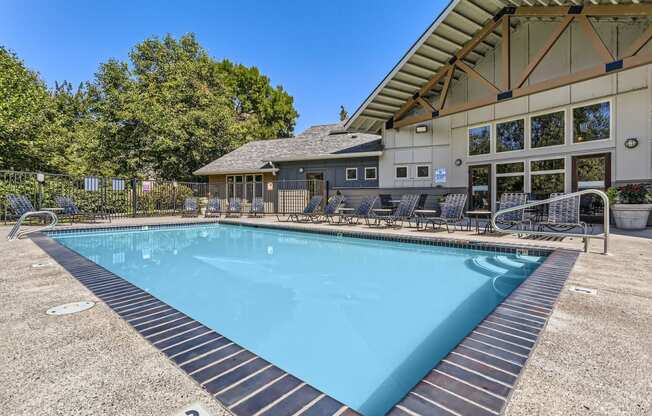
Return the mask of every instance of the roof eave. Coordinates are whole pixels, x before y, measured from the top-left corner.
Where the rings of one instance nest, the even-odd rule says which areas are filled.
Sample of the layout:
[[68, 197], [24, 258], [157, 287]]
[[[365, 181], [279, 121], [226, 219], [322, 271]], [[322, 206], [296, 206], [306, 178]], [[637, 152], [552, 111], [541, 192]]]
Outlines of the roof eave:
[[454, 9], [461, 0], [450, 0], [449, 4], [442, 11], [433, 22], [422, 34], [418, 39], [376, 87], [360, 106], [357, 108], [353, 114], [344, 125], [344, 129], [350, 129], [352, 125], [357, 119], [368, 105], [374, 100], [377, 95], [405, 64], [423, 44], [429, 37], [436, 27], [438, 27], [448, 16]]
[[278, 168], [256, 169], [230, 169], [204, 170], [203, 168], [193, 172], [193, 175], [200, 176], [222, 175], [225, 174], [235, 174], [258, 173], [274, 173], [278, 172]]
[[371, 151], [369, 152], [341, 153], [331, 154], [326, 154], [309, 156], [297, 157], [278, 159], [274, 159], [273, 162], [286, 162], [301, 161], [320, 160], [341, 159], [354, 158], [375, 157], [379, 157], [384, 153], [381, 151]]

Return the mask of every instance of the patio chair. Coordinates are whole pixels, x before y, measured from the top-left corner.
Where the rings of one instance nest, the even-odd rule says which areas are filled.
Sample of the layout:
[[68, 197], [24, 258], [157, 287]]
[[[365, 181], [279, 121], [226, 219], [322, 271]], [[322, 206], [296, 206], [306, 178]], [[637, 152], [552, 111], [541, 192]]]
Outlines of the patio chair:
[[289, 221], [304, 222], [310, 220], [309, 216], [317, 212], [320, 208], [324, 196], [318, 195], [314, 195], [309, 201], [304, 209], [301, 213], [292, 213], [288, 214], [285, 220], [281, 219], [281, 215], [277, 213], [276, 215], [279, 222], [285, 222]]
[[373, 226], [382, 226], [383, 224], [386, 226], [402, 226], [403, 221], [408, 221], [412, 217], [420, 195], [414, 194], [404, 194], [402, 197], [396, 209], [392, 214], [386, 215], [374, 215], [373, 222], [368, 225]]
[[[581, 228], [584, 234], [588, 234], [590, 225], [580, 220], [580, 211], [581, 207], [580, 196], [575, 197], [569, 198], [549, 203], [548, 214], [547, 220], [537, 223], [539, 230], [543, 231], [544, 227], [556, 232], [561, 232], [568, 231], [575, 228]], [[555, 198], [565, 195], [564, 193], [552, 193], [549, 198]]]
[[265, 210], [264, 201], [262, 197], [254, 197], [250, 208], [249, 215], [255, 217], [259, 216], [263, 216]]
[[345, 213], [347, 212], [339, 212], [332, 217], [332, 221], [330, 223], [334, 225], [339, 225], [346, 224], [351, 225], [359, 223], [360, 219], [364, 219], [368, 225], [369, 224], [369, 220], [373, 215], [373, 208], [379, 196], [368, 196], [363, 199], [353, 212]]
[[392, 209], [395, 207], [394, 206], [391, 201], [392, 201], [392, 198], [390, 194], [380, 194], [379, 196], [381, 208], [386, 209]]
[[63, 210], [62, 215], [64, 217], [69, 217], [73, 222], [75, 218], [79, 220], [85, 218], [89, 218], [94, 222], [97, 218], [103, 219], [107, 219], [111, 221], [110, 215], [104, 212], [82, 211], [75, 203], [72, 197], [64, 195], [59, 195], [54, 197], [55, 202], [57, 206]]
[[233, 197], [229, 199], [228, 211], [227, 209], [226, 217], [241, 217], [242, 215], [242, 209], [241, 202], [240, 198], [234, 197]]
[[334, 216], [338, 214], [339, 209], [343, 202], [345, 198], [341, 195], [333, 195], [328, 201], [328, 202], [321, 213], [318, 212], [311, 216], [311, 219], [315, 222], [320, 222], [321, 220], [328, 221], [329, 223], [333, 220]]
[[208, 201], [204, 214], [205, 217], [220, 217], [222, 213], [222, 206], [220, 198], [215, 197], [208, 200]]
[[[433, 231], [436, 226], [445, 226], [447, 231], [450, 233], [455, 231], [455, 225], [462, 223], [464, 219], [464, 208], [466, 204], [467, 194], [463, 193], [459, 194], [450, 194], [446, 196], [445, 200], [441, 205], [441, 212], [439, 217], [426, 217], [420, 218], [419, 225], [423, 224], [424, 230], [427, 229], [428, 224], [432, 225]], [[450, 225], [453, 225], [453, 230], [451, 231]]]
[[[525, 209], [520, 209], [522, 210], [513, 211], [499, 215], [496, 219], [496, 224], [508, 227], [502, 229], [509, 229], [518, 226], [528, 226], [528, 229], [532, 227], [531, 221], [525, 218]], [[526, 193], [516, 193], [506, 192], [501, 195], [499, 203], [499, 211], [505, 209], [521, 206], [527, 204], [528, 197]]]
[[182, 209], [182, 217], [197, 217], [199, 214], [199, 208], [197, 198], [191, 197], [187, 197], [184, 201]]

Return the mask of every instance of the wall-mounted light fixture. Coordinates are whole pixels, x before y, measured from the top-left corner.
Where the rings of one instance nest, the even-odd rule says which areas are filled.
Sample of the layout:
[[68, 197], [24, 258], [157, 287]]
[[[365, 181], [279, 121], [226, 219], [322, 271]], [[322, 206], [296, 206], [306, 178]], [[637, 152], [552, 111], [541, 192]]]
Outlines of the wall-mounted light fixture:
[[299, 168], [299, 173], [304, 173], [304, 168], [302, 167]]
[[426, 125], [419, 125], [417, 126], [416, 127], [416, 133], [427, 133], [428, 131], [428, 126]]
[[455, 165], [459, 167], [460, 166], [461, 166], [463, 162], [462, 159], [458, 159], [460, 158], [456, 159], [454, 163], [455, 163]]
[[43, 183], [45, 181], [45, 177], [43, 173], [37, 173], [37, 174], [36, 178], [38, 182]]
[[625, 140], [624, 144], [627, 149], [633, 149], [637, 147], [639, 143], [639, 140], [636, 138], [629, 138]]

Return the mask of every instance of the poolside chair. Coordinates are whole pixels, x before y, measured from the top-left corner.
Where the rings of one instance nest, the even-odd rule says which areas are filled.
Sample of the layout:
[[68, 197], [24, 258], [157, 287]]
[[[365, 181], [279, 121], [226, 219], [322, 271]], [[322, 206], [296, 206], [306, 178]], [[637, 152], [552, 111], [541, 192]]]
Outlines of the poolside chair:
[[218, 197], [209, 199], [205, 210], [204, 215], [206, 217], [220, 217], [222, 212], [222, 206], [221, 201]]
[[333, 220], [334, 216], [338, 214], [340, 206], [341, 206], [345, 198], [340, 194], [331, 197], [321, 213], [318, 212], [311, 216], [311, 218], [314, 222], [318, 222], [322, 220], [330, 222]]
[[390, 194], [379, 194], [380, 204], [381, 208], [386, 209], [392, 209], [395, 207], [394, 206], [391, 201], [392, 201], [392, 198]]
[[197, 198], [191, 197], [187, 197], [184, 201], [182, 209], [182, 217], [197, 217], [199, 214], [199, 208]]
[[[450, 233], [455, 231], [455, 225], [462, 223], [464, 219], [464, 208], [466, 204], [467, 194], [463, 193], [458, 194], [450, 194], [446, 196], [445, 200], [441, 205], [441, 212], [439, 217], [421, 217], [418, 226], [423, 225], [426, 230], [429, 223], [431, 225], [434, 231], [435, 226], [445, 226], [447, 231]], [[454, 225], [451, 232], [450, 225]]]
[[252, 201], [249, 213], [249, 215], [255, 217], [259, 216], [263, 216], [265, 210], [264, 201], [262, 197], [254, 197], [253, 201]]
[[310, 216], [313, 215], [319, 211], [323, 198], [323, 196], [319, 195], [314, 195], [309, 201], [304, 209], [301, 213], [292, 213], [288, 214], [285, 220], [281, 219], [281, 215], [277, 213], [277, 218], [279, 222], [293, 221], [300, 222], [310, 221]]
[[106, 213], [102, 212], [82, 211], [75, 203], [72, 197], [64, 195], [59, 195], [54, 197], [55, 202], [57, 206], [63, 210], [62, 216], [71, 218], [73, 222], [75, 218], [79, 220], [84, 218], [88, 218], [94, 221], [99, 218], [102, 219], [107, 219], [111, 221], [110, 215]]
[[[496, 219], [496, 224], [506, 226], [506, 228], [500, 227], [506, 229], [512, 228], [516, 226], [528, 226], [530, 229], [532, 225], [531, 221], [525, 218], [525, 209], [518, 210], [499, 215]], [[528, 197], [526, 193], [516, 193], [506, 192], [501, 195], [499, 203], [499, 211], [505, 209], [526, 205]]]
[[332, 221], [330, 223], [334, 225], [339, 225], [346, 224], [350, 225], [359, 223], [360, 219], [364, 219], [368, 225], [369, 224], [369, 220], [373, 215], [373, 208], [379, 196], [368, 196], [363, 199], [356, 209], [352, 212], [347, 213], [345, 212], [339, 212], [332, 217]]
[[229, 199], [229, 201], [228, 210], [226, 214], [227, 217], [234, 217], [232, 216], [240, 217], [242, 214], [242, 209], [241, 202], [240, 198], [233, 197]]
[[6, 197], [13, 212], [19, 217], [15, 224], [10, 231], [7, 239], [12, 240], [24, 235], [34, 232], [39, 230], [28, 231], [24, 233], [20, 233], [20, 228], [25, 221], [31, 216], [39, 218], [48, 216], [52, 217], [52, 223], [47, 227], [54, 227], [57, 223], [57, 216], [49, 211], [37, 211], [28, 198], [22, 195], [16, 195], [10, 194], [6, 196]]
[[[588, 224], [580, 220], [580, 209], [581, 207], [580, 196], [568, 198], [562, 200], [551, 202], [548, 209], [548, 216], [546, 220], [538, 223], [538, 227], [541, 231], [545, 228], [558, 232], [568, 231], [575, 228], [581, 228], [584, 234], [588, 233], [589, 228]], [[562, 197], [565, 193], [552, 193], [549, 198]]]
[[392, 214], [386, 215], [373, 215], [373, 223], [369, 223], [370, 226], [402, 226], [403, 221], [408, 221], [412, 217], [420, 195], [414, 194], [404, 194], [402, 197], [396, 209]]

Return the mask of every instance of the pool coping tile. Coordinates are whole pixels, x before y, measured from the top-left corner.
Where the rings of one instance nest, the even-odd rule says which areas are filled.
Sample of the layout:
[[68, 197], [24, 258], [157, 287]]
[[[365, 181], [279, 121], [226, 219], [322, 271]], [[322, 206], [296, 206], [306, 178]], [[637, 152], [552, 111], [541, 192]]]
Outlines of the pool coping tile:
[[[384, 233], [343, 230], [334, 231], [308, 227], [292, 228], [279, 224], [244, 224], [230, 221], [216, 220], [192, 223], [185, 222], [143, 226], [110, 226], [98, 228], [81, 228], [34, 234], [30, 237], [36, 244], [166, 357], [205, 390], [221, 378], [229, 380], [229, 384], [210, 394], [236, 416], [252, 416], [260, 411], [266, 416], [316, 415], [323, 416], [358, 415], [356, 411], [234, 343], [239, 352], [225, 357], [206, 350], [218, 339], [230, 340], [120, 277], [54, 240], [51, 235], [127, 230], [126, 231], [211, 225], [222, 223], [247, 227], [277, 229], [293, 232], [304, 232], [365, 239], [384, 240], [407, 243], [508, 253], [524, 253], [534, 256], [546, 256], [545, 261], [395, 405], [387, 414], [416, 416], [447, 415], [471, 416], [479, 414], [502, 415], [545, 326], [579, 254], [577, 251], [538, 246], [447, 239], [434, 237], [402, 236]], [[211, 369], [222, 369], [201, 382], [197, 381], [198, 374]], [[257, 361], [263, 363], [249, 371], [238, 371]], [[297, 401], [300, 392], [310, 391], [308, 398]], [[185, 365], [196, 361], [203, 363], [201, 369]], [[242, 397], [228, 394], [239, 389]], [[246, 359], [238, 360], [238, 354], [246, 354]], [[195, 356], [191, 353], [195, 350], [205, 351]], [[180, 362], [179, 356], [192, 357]]]

